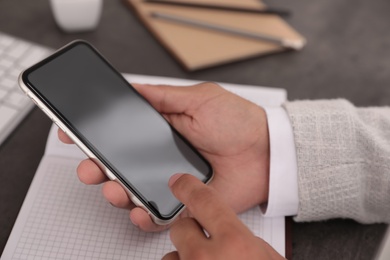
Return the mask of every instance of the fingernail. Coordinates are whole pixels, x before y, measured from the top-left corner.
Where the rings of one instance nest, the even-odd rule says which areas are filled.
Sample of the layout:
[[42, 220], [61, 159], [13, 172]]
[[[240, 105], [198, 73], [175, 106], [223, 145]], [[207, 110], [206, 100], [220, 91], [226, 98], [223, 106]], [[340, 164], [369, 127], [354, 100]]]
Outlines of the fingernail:
[[130, 219], [133, 225], [137, 227], [139, 227], [139, 225], [135, 223], [133, 219], [132, 218], [131, 213], [130, 215]]
[[179, 174], [175, 174], [171, 176], [168, 183], [169, 187], [171, 187], [176, 181], [178, 179], [184, 174], [181, 173], [177, 173]]

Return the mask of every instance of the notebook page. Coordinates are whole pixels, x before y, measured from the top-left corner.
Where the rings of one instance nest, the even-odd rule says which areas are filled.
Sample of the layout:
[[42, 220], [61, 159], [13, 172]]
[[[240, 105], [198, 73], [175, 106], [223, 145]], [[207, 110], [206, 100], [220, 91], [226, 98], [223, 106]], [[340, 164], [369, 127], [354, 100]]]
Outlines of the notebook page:
[[[80, 183], [76, 176], [75, 171], [78, 162], [86, 156], [76, 146], [63, 144], [57, 140], [57, 127], [53, 125], [48, 140], [44, 157], [35, 176], [3, 253], [2, 259], [148, 259], [159, 259], [167, 252], [173, 250], [168, 233], [144, 233], [131, 225], [127, 211], [114, 208], [105, 201], [101, 195], [100, 186], [87, 186]], [[258, 207], [239, 216], [256, 235], [261, 237], [274, 247], [281, 255], [285, 255], [285, 233], [284, 218], [263, 218]], [[220, 83], [223, 87], [260, 105], [277, 106], [286, 100], [286, 91], [282, 89], [268, 88]], [[132, 82], [153, 84], [190, 85], [201, 82], [197, 81], [162, 77], [125, 74], [126, 79]]]
[[[170, 241], [168, 232], [154, 233], [143, 232], [131, 224], [127, 210], [119, 209], [112, 206], [101, 196], [101, 186], [88, 186], [81, 183], [78, 179], [75, 172], [79, 160], [49, 156], [45, 156], [38, 169], [3, 253], [2, 259], [115, 259], [159, 259], [174, 248]], [[284, 218], [262, 218], [258, 206], [240, 215], [241, 220], [258, 236], [262, 237], [284, 255]]]

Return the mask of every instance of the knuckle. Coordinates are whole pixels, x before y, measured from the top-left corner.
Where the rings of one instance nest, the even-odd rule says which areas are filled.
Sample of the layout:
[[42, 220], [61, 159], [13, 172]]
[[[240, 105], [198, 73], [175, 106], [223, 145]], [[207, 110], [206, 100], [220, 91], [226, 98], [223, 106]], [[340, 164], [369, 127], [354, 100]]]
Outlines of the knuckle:
[[198, 86], [202, 88], [206, 88], [210, 91], [211, 90], [223, 90], [223, 89], [218, 83], [210, 81], [207, 81], [200, 83], [196, 86]]
[[211, 90], [218, 92], [223, 91], [225, 91], [218, 83], [209, 81], [210, 82], [206, 82], [206, 83], [207, 86], [205, 86]]
[[191, 253], [191, 259], [202, 260], [209, 260], [214, 259], [210, 254], [210, 253], [207, 247], [201, 247], [199, 248], [198, 248], [192, 252]]
[[[220, 236], [220, 240], [219, 241], [221, 248], [224, 248], [228, 250], [234, 250], [230, 253], [234, 254], [234, 252], [249, 252], [253, 249], [252, 246], [253, 246], [251, 242], [249, 241], [247, 237], [242, 236], [242, 234], [236, 234], [232, 235], [230, 231], [230, 234], [224, 236]], [[234, 244], [234, 248], [230, 247]]]
[[214, 195], [211, 189], [206, 186], [202, 187], [200, 187], [193, 190], [189, 193], [189, 197], [188, 199], [187, 206], [190, 208], [192, 208], [197, 205], [201, 205], [203, 207], [208, 207], [208, 205], [212, 204], [212, 203], [211, 199]]
[[195, 220], [189, 217], [185, 217], [185, 218], [178, 219], [171, 228], [171, 234], [173, 231], [173, 233], [179, 230], [183, 229], [184, 226], [191, 225]]

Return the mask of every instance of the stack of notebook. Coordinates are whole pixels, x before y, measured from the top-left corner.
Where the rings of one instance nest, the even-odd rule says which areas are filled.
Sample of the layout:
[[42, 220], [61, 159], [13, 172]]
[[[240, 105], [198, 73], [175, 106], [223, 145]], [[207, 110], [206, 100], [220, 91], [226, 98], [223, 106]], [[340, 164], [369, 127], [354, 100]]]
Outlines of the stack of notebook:
[[[258, 0], [128, 0], [124, 1], [132, 8], [145, 25], [157, 39], [186, 69], [191, 71], [262, 55], [290, 50], [299, 50], [305, 45], [305, 39], [297, 32], [281, 17], [281, 13], [272, 13], [262, 12], [262, 10], [271, 10]], [[260, 12], [249, 12], [255, 10]]]

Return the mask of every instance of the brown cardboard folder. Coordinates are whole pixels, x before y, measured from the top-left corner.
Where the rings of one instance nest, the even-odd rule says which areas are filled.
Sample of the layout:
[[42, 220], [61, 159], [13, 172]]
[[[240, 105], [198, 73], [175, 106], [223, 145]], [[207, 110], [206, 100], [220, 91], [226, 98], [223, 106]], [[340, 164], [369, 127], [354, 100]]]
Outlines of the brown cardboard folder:
[[[146, 26], [152, 33], [186, 69], [191, 71], [262, 55], [272, 53], [280, 52], [286, 49], [276, 44], [265, 41], [252, 39], [236, 35], [199, 28], [179, 23], [152, 18], [150, 14], [153, 12], [157, 12], [179, 16], [228, 27], [287, 39], [304, 41], [303, 37], [277, 15], [267, 15], [216, 10], [201, 9], [170, 5], [164, 5], [152, 3], [147, 3], [142, 0], [124, 0], [132, 8]], [[265, 6], [257, 0], [191, 0], [192, 3], [197, 2], [207, 4], [237, 6], [251, 8], [261, 8]], [[175, 0], [184, 2], [186, 0]]]

